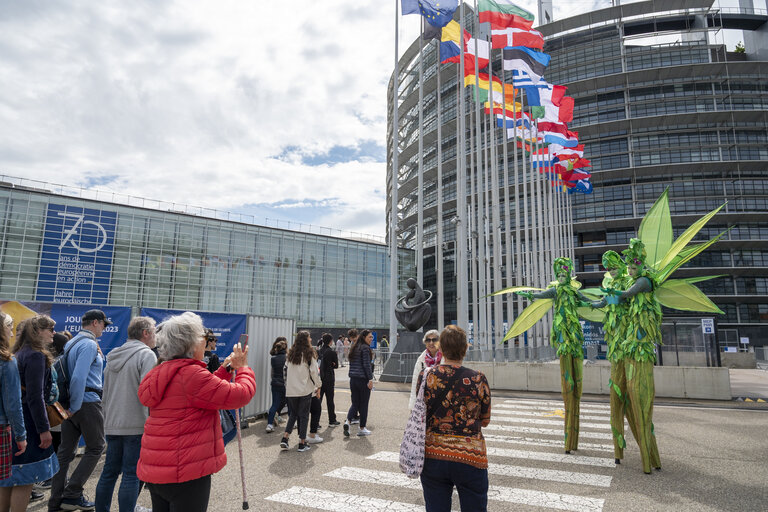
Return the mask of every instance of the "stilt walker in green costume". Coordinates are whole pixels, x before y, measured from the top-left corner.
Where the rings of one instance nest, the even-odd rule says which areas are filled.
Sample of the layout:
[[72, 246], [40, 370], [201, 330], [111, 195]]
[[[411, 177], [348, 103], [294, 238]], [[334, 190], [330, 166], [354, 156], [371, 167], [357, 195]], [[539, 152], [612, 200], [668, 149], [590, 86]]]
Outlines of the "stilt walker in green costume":
[[[634, 417], [628, 403], [625, 369], [624, 352], [622, 346], [626, 324], [622, 321], [628, 314], [626, 303], [617, 303], [607, 304], [607, 299], [594, 305], [605, 310], [605, 317], [603, 321], [603, 326], [605, 338], [608, 348], [607, 358], [611, 363], [611, 376], [609, 382], [611, 421], [611, 428], [613, 435], [614, 452], [616, 464], [620, 464], [626, 444], [624, 436], [624, 420], [625, 414], [633, 434], [637, 440]], [[626, 266], [620, 255], [614, 251], [607, 251], [601, 259], [606, 272], [602, 285], [602, 291], [610, 295], [625, 291], [629, 286], [629, 279], [626, 272]]]
[[565, 453], [578, 449], [579, 419], [580, 400], [582, 389], [583, 361], [583, 335], [577, 308], [592, 304], [578, 291], [582, 284], [572, 278], [573, 263], [569, 258], [557, 258], [553, 265], [557, 281], [551, 283], [547, 290], [536, 294], [524, 290], [536, 290], [535, 288], [519, 287], [503, 290], [495, 294], [514, 292], [531, 300], [536, 299], [518, 318], [506, 336], [505, 340], [521, 334], [532, 326], [554, 305], [554, 318], [550, 338], [551, 345], [555, 347], [560, 360], [561, 380], [561, 389], [564, 402], [565, 416]]
[[[676, 270], [719, 240], [727, 231], [704, 243], [688, 245], [698, 232], [722, 207], [718, 208], [701, 218], [686, 230], [673, 242], [671, 219], [668, 200], [668, 191], [665, 191], [645, 216], [638, 231], [639, 239], [632, 239], [628, 249], [623, 251], [628, 277], [617, 286], [605, 286], [596, 292], [606, 295], [601, 303], [593, 303], [593, 308], [605, 306], [603, 322], [607, 337], [610, 332], [621, 338], [621, 343], [615, 342], [609, 356], [613, 364], [611, 391], [624, 393], [627, 418], [640, 448], [643, 470], [649, 474], [652, 468], [661, 469], [653, 422], [653, 405], [655, 394], [653, 367], [656, 360], [656, 345], [661, 345], [662, 306], [687, 311], [722, 313], [693, 283], [717, 277], [711, 276], [688, 279], [668, 279]], [[626, 379], [626, 393], [622, 388], [615, 361], [624, 358], [624, 375]], [[612, 424], [615, 438], [618, 430], [614, 421], [612, 400]], [[617, 258], [612, 255], [608, 259], [613, 261]], [[616, 459], [621, 453], [616, 449]], [[589, 294], [595, 290], [584, 290]]]

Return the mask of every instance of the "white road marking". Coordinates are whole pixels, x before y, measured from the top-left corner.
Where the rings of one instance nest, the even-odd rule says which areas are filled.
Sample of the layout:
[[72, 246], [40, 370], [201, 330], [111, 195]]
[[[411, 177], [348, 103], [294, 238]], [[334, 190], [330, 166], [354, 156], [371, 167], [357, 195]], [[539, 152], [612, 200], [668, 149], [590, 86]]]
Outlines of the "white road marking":
[[[564, 423], [564, 418], [551, 419], [537, 418], [522, 418], [514, 416], [492, 415], [491, 422], [501, 422], [520, 423], [544, 425], [562, 426]], [[588, 428], [604, 430], [610, 430], [611, 428], [610, 423], [597, 423], [583, 422], [579, 421], [579, 428]]]
[[[599, 487], [609, 487], [612, 480], [612, 476], [557, 470], [553, 470], [503, 464], [489, 463], [488, 471], [490, 475], [495, 475], [538, 480], [560, 482], [581, 485], [587, 485]], [[399, 463], [399, 454], [395, 452], [380, 452], [366, 458], [379, 461]], [[359, 471], [356, 467], [353, 471]], [[325, 476], [334, 476], [328, 474]]]
[[[509, 411], [521, 411], [546, 413], [553, 414], [557, 411], [564, 411], [564, 407], [562, 403], [552, 406], [532, 406], [502, 403], [500, 404], [493, 404], [492, 409], [494, 411], [502, 410]], [[599, 415], [610, 417], [610, 410], [587, 408], [580, 407], [580, 413]]]
[[553, 453], [532, 451], [516, 450], [492, 447], [487, 447], [487, 455], [494, 456], [543, 461], [572, 464], [615, 468], [614, 458], [603, 458], [561, 453]]
[[[491, 485], [488, 491], [488, 499], [498, 501], [571, 511], [601, 511], [604, 500], [564, 494], [549, 493]], [[399, 473], [348, 467], [342, 467], [325, 474], [325, 476], [360, 482], [421, 490], [421, 482], [417, 479], [410, 479], [406, 475]], [[364, 507], [359, 507], [363, 510], [369, 510]]]
[[349, 494], [298, 486], [294, 486], [267, 497], [264, 499], [277, 502], [322, 510], [341, 512], [378, 511], [391, 512], [425, 512], [425, 507], [413, 504]]
[[[563, 404], [562, 400], [533, 400], [521, 399], [509, 400], [503, 400], [503, 404], [510, 404], [523, 406], [524, 405], [530, 406], [551, 407], [558, 407], [562, 408]], [[610, 404], [604, 404], [581, 402], [580, 407], [584, 409], [605, 410], [610, 410]]]
[[[537, 446], [544, 446], [562, 448], [564, 444], [562, 440], [515, 436], [502, 436], [490, 434], [484, 434], [485, 442], [495, 442], [511, 444], [517, 444]], [[604, 451], [613, 452], [613, 446], [608, 444], [601, 444], [580, 442], [578, 446], [582, 449], [586, 449], [598, 451]]]
[[[487, 426], [483, 427], [483, 431], [500, 431], [527, 434], [534, 434], [558, 436], [562, 438], [564, 434], [563, 429], [551, 429], [510, 425], [501, 425], [492, 423]], [[595, 439], [612, 439], [612, 434], [608, 433], [585, 431], [579, 431], [579, 439], [584, 439], [588, 438]]]
[[[542, 418], [563, 417], [559, 415], [564, 413], [562, 409], [555, 411], [550, 410], [528, 411], [493, 408], [492, 411], [492, 418], [499, 415], [504, 416], [538, 417]], [[581, 410], [579, 416], [580, 420], [610, 421], [610, 415], [592, 415], [584, 414]], [[561, 414], [557, 414], [558, 411]]]

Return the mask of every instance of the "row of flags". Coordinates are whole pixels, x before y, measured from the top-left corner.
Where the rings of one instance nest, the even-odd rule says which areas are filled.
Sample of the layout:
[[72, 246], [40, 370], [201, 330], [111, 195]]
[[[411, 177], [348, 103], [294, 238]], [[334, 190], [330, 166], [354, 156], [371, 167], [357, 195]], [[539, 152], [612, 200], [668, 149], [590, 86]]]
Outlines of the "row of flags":
[[[535, 15], [507, 0], [478, 0], [478, 22], [490, 24], [490, 38], [475, 38], [452, 19], [460, 0], [401, 0], [402, 14], [421, 14], [426, 22], [423, 38], [440, 40], [439, 53], [441, 63], [460, 63], [463, 47], [465, 71], [464, 86], [475, 86], [475, 99], [485, 105], [485, 114], [495, 116], [497, 125], [506, 129], [508, 138], [517, 142], [531, 157], [531, 164], [556, 185], [561, 185], [569, 192], [592, 193], [591, 174], [585, 170], [592, 165], [583, 155], [583, 145], [579, 144], [577, 133], [569, 130], [568, 125], [573, 119], [574, 99], [566, 95], [566, 86], [549, 84], [544, 77], [551, 58], [542, 51], [544, 42], [542, 34], [532, 28]], [[512, 71], [512, 84], [504, 83], [501, 77], [493, 76], [487, 71], [493, 49], [502, 49], [502, 70]], [[519, 90], [525, 91], [528, 112], [524, 111], [522, 103], [516, 100]]]

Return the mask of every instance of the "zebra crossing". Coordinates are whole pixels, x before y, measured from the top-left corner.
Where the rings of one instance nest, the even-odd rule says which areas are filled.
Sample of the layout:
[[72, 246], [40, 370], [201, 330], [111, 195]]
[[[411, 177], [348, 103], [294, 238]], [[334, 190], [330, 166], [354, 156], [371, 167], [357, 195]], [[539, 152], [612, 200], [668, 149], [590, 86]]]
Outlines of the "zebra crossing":
[[[510, 399], [493, 403], [491, 424], [483, 429], [489, 461], [489, 510], [508, 510], [511, 504], [546, 510], [589, 511], [601, 512], [613, 480], [612, 471], [614, 464], [608, 405], [586, 404], [581, 409], [585, 422], [581, 422], [579, 454], [565, 454], [563, 450], [562, 401]], [[293, 486], [266, 497], [267, 501], [296, 506], [296, 510], [372, 511], [401, 512], [424, 511], [423, 499], [413, 499], [420, 495], [421, 485], [419, 479], [411, 479], [399, 471], [398, 446], [391, 446], [391, 451], [377, 451], [353, 466], [343, 465], [322, 474], [339, 484], [333, 487], [345, 492], [301, 486]], [[377, 493], [394, 499], [366, 496], [366, 489], [389, 489], [387, 494]], [[458, 499], [454, 499], [454, 509], [458, 509]]]

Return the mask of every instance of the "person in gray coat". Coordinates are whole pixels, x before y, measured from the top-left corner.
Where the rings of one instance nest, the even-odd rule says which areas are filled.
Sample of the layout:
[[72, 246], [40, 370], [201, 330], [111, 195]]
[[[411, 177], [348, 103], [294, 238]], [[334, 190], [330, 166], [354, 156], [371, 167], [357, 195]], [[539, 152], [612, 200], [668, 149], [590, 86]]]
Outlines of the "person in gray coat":
[[133, 512], [136, 506], [140, 485], [136, 472], [141, 446], [141, 440], [149, 410], [141, 404], [137, 394], [139, 385], [144, 377], [157, 363], [157, 358], [152, 350], [155, 346], [155, 321], [147, 317], [134, 317], [128, 327], [128, 339], [125, 344], [112, 350], [108, 355], [104, 375], [104, 395], [105, 429], [107, 447], [104, 467], [96, 488], [95, 510], [101, 512], [110, 512], [114, 487], [118, 477], [122, 472], [122, 478], [118, 493], [119, 512]]

